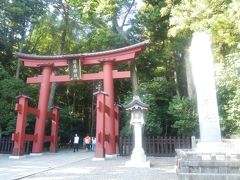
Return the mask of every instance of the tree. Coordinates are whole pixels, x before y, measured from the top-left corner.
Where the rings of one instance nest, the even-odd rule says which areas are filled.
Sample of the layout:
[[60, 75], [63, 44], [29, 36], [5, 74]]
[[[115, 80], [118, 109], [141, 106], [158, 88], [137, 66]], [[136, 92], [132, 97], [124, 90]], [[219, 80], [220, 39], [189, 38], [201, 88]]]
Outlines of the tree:
[[219, 102], [219, 107], [221, 119], [221, 126], [224, 137], [229, 137], [237, 132], [239, 122], [238, 101], [238, 78], [236, 74], [236, 63], [238, 60], [237, 56], [233, 55], [239, 48], [240, 39], [239, 41], [240, 30], [237, 26], [239, 19], [239, 12], [240, 8], [237, 1], [211, 0], [199, 0], [193, 1], [183, 0], [171, 10], [172, 17], [170, 23], [171, 27], [168, 32], [170, 36], [174, 38], [186, 33], [190, 34], [197, 31], [208, 31], [212, 37], [212, 46], [214, 53], [215, 61], [219, 63], [221, 68], [216, 69], [217, 79], [217, 89]]
[[226, 55], [234, 52], [238, 45], [240, 32], [237, 24], [239, 21], [239, 12], [240, 8], [237, 1], [223, 0], [201, 0], [191, 1], [185, 0], [180, 3], [172, 8], [171, 12], [172, 16], [170, 22], [171, 28], [169, 31], [169, 36], [175, 37], [187, 31], [189, 35], [193, 32], [204, 31], [208, 31], [212, 34], [213, 44], [213, 48], [215, 53], [216, 61], [224, 61]]
[[5, 135], [9, 135], [15, 130], [16, 124], [16, 114], [14, 110], [15, 104], [17, 101], [16, 96], [20, 95], [21, 94], [27, 94], [31, 96], [31, 94], [34, 94], [34, 90], [29, 87], [21, 80], [16, 79], [12, 77], [6, 72], [1, 64], [0, 65], [0, 88], [1, 86], [0, 93], [0, 132], [1, 132]]
[[0, 14], [0, 53], [0, 60], [5, 68], [11, 73], [15, 72], [16, 65], [14, 60], [15, 60], [14, 56], [15, 51], [20, 50], [24, 46], [25, 40], [27, 35], [38, 21], [38, 17], [44, 13], [44, 9], [46, 5], [46, 1], [34, 0], [25, 0], [27, 1], [19, 0], [13, 0], [11, 1], [5, 0], [0, 2], [1, 7]]
[[172, 128], [176, 129], [178, 135], [189, 136], [196, 135], [194, 136], [198, 135], [199, 129], [197, 118], [196, 106], [195, 101], [192, 100], [192, 99], [185, 97], [183, 97], [175, 96], [171, 101], [168, 108], [168, 113], [173, 116], [174, 120], [174, 123], [172, 124]]
[[149, 104], [149, 111], [146, 115], [145, 130], [145, 134], [148, 135], [161, 135], [165, 136], [172, 135], [175, 133], [171, 131], [171, 127], [173, 122], [169, 117], [167, 113], [169, 102], [171, 99], [174, 93], [174, 84], [170, 82], [168, 82], [166, 78], [162, 77], [157, 77], [152, 80], [148, 82], [145, 82], [140, 85], [139, 92], [143, 98], [142, 98], [145, 103]]
[[218, 69], [217, 74], [217, 82], [219, 109], [221, 116], [221, 126], [223, 134], [226, 137], [230, 137], [234, 135], [239, 135], [239, 131], [240, 123], [239, 125], [240, 113], [239, 109], [240, 107], [239, 95], [240, 91], [239, 67], [238, 65], [239, 61], [239, 57], [240, 57], [239, 53], [235, 53], [230, 55], [226, 58], [228, 62], [225, 64], [221, 63], [217, 64]]

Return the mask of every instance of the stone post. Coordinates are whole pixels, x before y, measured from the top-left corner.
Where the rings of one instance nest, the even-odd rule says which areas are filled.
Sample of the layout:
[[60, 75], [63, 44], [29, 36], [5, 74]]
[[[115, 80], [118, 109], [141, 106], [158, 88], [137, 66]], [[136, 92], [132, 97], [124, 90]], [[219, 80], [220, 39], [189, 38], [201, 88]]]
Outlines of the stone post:
[[105, 98], [108, 94], [105, 92], [99, 90], [99, 91], [92, 94], [97, 96], [96, 108], [97, 106], [96, 119], [96, 144], [95, 157], [92, 159], [95, 160], [104, 160], [105, 158], [105, 149], [104, 145], [105, 141]]
[[51, 132], [51, 139], [50, 148], [50, 152], [56, 152], [58, 147], [58, 133], [59, 117], [59, 113], [60, 107], [56, 106], [54, 106], [52, 110], [53, 117], [52, 121]]

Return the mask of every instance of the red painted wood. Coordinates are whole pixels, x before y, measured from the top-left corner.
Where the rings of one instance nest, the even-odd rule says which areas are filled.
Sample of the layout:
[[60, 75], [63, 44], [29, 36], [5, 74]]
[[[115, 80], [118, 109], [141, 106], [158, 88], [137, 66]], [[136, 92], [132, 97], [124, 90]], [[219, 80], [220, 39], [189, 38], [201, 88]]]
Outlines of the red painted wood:
[[95, 157], [98, 158], [105, 158], [105, 149], [104, 145], [105, 139], [105, 97], [107, 94], [101, 91], [98, 92], [94, 94], [97, 95], [97, 106], [96, 123], [96, 144]]
[[58, 141], [58, 132], [59, 116], [59, 112], [60, 108], [56, 107], [54, 107], [52, 111], [53, 117], [51, 129], [51, 134], [52, 140], [50, 144], [50, 152], [55, 152], [57, 151]]
[[51, 142], [53, 138], [51, 137], [53, 136], [44, 136], [44, 142]]
[[25, 96], [20, 96], [19, 99], [19, 104], [16, 105], [18, 112], [17, 117], [16, 130], [12, 137], [14, 141], [14, 145], [12, 154], [16, 156], [20, 156], [24, 155], [24, 146], [25, 138], [26, 120], [27, 114], [28, 102], [28, 98], [24, 97]]
[[20, 103], [19, 105], [18, 102], [15, 106], [15, 111], [23, 112], [22, 111], [22, 107]]
[[114, 106], [114, 113], [115, 111], [114, 115], [115, 113], [114, 119], [115, 117], [115, 134], [116, 148], [116, 153], [119, 154], [119, 125], [120, 121], [119, 114], [119, 107], [116, 103]]
[[[96, 73], [82, 74], [81, 80], [83, 81], [98, 80], [102, 80], [103, 78], [103, 72], [98, 72], [100, 73]], [[50, 82], [60, 83], [64, 83], [69, 82], [71, 81], [69, 77], [69, 75], [58, 75], [60, 76], [51, 75], [50, 80]], [[128, 78], [132, 77], [130, 71], [122, 71], [120, 72], [116, 70], [113, 70], [113, 79]], [[31, 77], [27, 78], [27, 83], [31, 84], [40, 83], [42, 82], [44, 76], [40, 75], [36, 77]]]
[[27, 67], [38, 68], [40, 64], [41, 65], [48, 63], [52, 63], [54, 68], [55, 67], [64, 67], [68, 66], [68, 60], [71, 59], [80, 59], [83, 66], [84, 65], [94, 65], [102, 63], [98, 60], [110, 59], [114, 59], [116, 63], [117, 62], [121, 62], [131, 60], [135, 58], [137, 54], [141, 52], [149, 41], [145, 41], [145, 42], [122, 48], [113, 50], [94, 53], [76, 54], [70, 55], [50, 56], [38, 56], [25, 54], [21, 53], [17, 53], [17, 58], [18, 56], [20, 60], [24, 62], [24, 66]]
[[114, 93], [113, 74], [113, 68], [112, 70], [113, 62], [111, 61], [105, 61], [107, 62], [103, 62], [103, 70], [104, 74], [103, 81], [104, 91], [109, 94], [105, 98], [105, 103], [109, 108], [109, 114], [105, 114], [105, 119], [107, 123], [106, 122], [105, 129], [105, 133], [108, 134], [109, 134], [109, 141], [105, 142], [106, 152], [106, 154], [111, 155], [117, 154], [116, 153], [116, 149], [115, 134], [115, 130], [114, 111]]
[[[81, 81], [99, 80], [103, 79], [104, 91], [109, 95], [103, 100], [99, 101], [99, 103], [103, 103], [100, 108], [102, 107], [104, 114], [100, 109], [99, 112], [104, 117], [97, 117], [99, 118], [106, 119], [107, 122], [102, 131], [98, 132], [97, 137], [102, 137], [103, 140], [101, 146], [104, 145], [104, 138], [108, 136], [106, 144], [106, 153], [110, 155], [112, 154], [116, 154], [116, 144], [119, 134], [118, 130], [119, 123], [116, 119], [114, 107], [114, 90], [113, 79], [128, 78], [132, 75], [127, 71], [119, 72], [113, 69], [113, 63], [115, 63], [132, 60], [142, 51], [148, 42], [147, 40], [138, 44], [118, 49], [103, 52], [79, 54], [68, 55], [52, 56], [37, 56], [20, 53], [16, 54], [20, 61], [23, 61], [25, 67], [36, 68], [42, 68], [42, 75], [35, 77], [27, 78], [27, 83], [33, 84], [36, 83], [41, 83], [39, 100], [37, 109], [32, 108], [28, 108], [27, 113], [37, 116], [35, 127], [34, 137], [36, 137], [33, 143], [33, 147], [32, 152], [37, 153], [42, 152], [44, 140], [49, 140], [50, 137], [46, 137], [44, 134], [45, 128], [45, 122], [47, 118], [52, 118], [51, 147], [52, 152], [56, 151], [56, 147], [58, 130], [58, 121], [59, 115], [57, 114], [47, 112], [47, 107], [50, 88], [50, 83], [52, 82], [61, 83], [70, 82], [69, 75], [62, 75], [56, 76], [52, 75], [52, 72], [55, 68], [68, 67], [68, 61], [74, 59], [79, 59], [82, 66], [99, 64], [103, 65], [103, 72], [84, 74], [81, 75]], [[16, 105], [16, 109], [19, 113], [19, 114], [24, 112], [22, 105]], [[12, 137], [18, 140], [21, 138], [21, 133], [18, 132]], [[107, 113], [105, 113], [105, 107], [107, 107]], [[102, 148], [103, 152], [104, 148]]]
[[119, 72], [115, 70], [113, 70], [113, 79], [129, 78], [131, 77], [131, 72], [129, 71], [123, 71]]
[[47, 119], [54, 119], [54, 114], [51, 112], [47, 112]]
[[25, 141], [36, 141], [37, 140], [37, 136], [28, 134], [26, 134], [25, 137]]
[[26, 82], [29, 84], [40, 83], [42, 82], [43, 76], [41, 75], [36, 76], [38, 77], [28, 77]]
[[66, 67], [68, 66], [67, 59], [63, 60], [56, 59], [54, 60], [44, 60], [26, 59], [20, 58], [20, 60], [24, 62], [24, 66], [26, 67], [35, 68], [39, 68], [40, 66], [40, 65], [48, 63], [52, 63], [53, 65], [53, 67]]
[[130, 60], [135, 58], [136, 54], [137, 51], [141, 51], [141, 48], [137, 48], [131, 51], [123, 52], [114, 53], [106, 55], [101, 55], [89, 56], [82, 58], [82, 64], [85, 65], [93, 65], [100, 64], [99, 60], [106, 59], [114, 59], [116, 63], [117, 62], [122, 62]]
[[43, 150], [44, 136], [46, 123], [48, 107], [48, 102], [50, 90], [50, 76], [52, 73], [52, 66], [44, 66], [46, 67], [41, 67], [43, 68], [42, 71], [43, 78], [41, 83], [39, 100], [38, 105], [38, 109], [40, 110], [39, 117], [37, 117], [35, 125], [35, 128], [34, 135], [37, 135], [37, 139], [36, 143], [34, 140], [33, 145], [32, 152], [35, 153], [41, 153]]
[[40, 113], [39, 109], [28, 107], [27, 111], [29, 115], [30, 114], [35, 115], [37, 118], [39, 115], [39, 111]]

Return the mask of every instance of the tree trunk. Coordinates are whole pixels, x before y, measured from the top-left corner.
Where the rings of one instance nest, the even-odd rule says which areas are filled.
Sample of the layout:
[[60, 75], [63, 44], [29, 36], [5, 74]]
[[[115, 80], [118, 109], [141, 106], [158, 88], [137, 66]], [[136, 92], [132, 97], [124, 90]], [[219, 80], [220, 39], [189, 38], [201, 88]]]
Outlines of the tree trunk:
[[180, 96], [179, 86], [178, 81], [177, 73], [175, 69], [174, 74], [174, 79], [176, 87], [175, 91], [176, 91], [177, 96]]
[[16, 79], [19, 79], [20, 69], [21, 63], [18, 59], [17, 61], [17, 65], [16, 72]]
[[95, 134], [96, 122], [96, 118], [95, 113], [96, 115], [96, 109], [94, 108], [95, 106], [94, 107], [95, 103], [94, 104], [95, 99], [93, 95], [92, 97], [92, 101], [91, 112], [91, 128], [90, 132], [92, 136], [96, 136], [93, 134]]
[[131, 77], [132, 87], [133, 96], [134, 95], [138, 94], [137, 93], [138, 85], [137, 70], [136, 64], [134, 60], [130, 62]]
[[[68, 25], [69, 24], [68, 20], [69, 16], [68, 11], [69, 13], [68, 9], [69, 10], [68, 4], [67, 4], [62, 1], [60, 1], [60, 6], [63, 6], [61, 7], [64, 11], [63, 18], [64, 22], [64, 26], [61, 36], [61, 41], [60, 48], [58, 54], [62, 54], [64, 52], [66, 44], [66, 40]], [[53, 105], [55, 94], [57, 86], [57, 84], [56, 83], [52, 83], [51, 86], [50, 97], [49, 95], [48, 109], [50, 109]]]
[[48, 110], [49, 110], [54, 106], [53, 101], [54, 103], [55, 91], [56, 93], [57, 84], [55, 83], [51, 83], [51, 89], [49, 97], [48, 106]]
[[[20, 60], [17, 60], [16, 74], [16, 79], [19, 79], [20, 70], [21, 64]], [[22, 52], [22, 48], [20, 46], [19, 51]]]
[[[123, 29], [124, 25], [126, 24], [127, 18], [129, 15], [131, 11], [135, 4], [135, 0], [132, 0], [131, 4], [130, 5], [126, 11], [126, 12], [122, 20], [123, 20], [121, 25], [118, 24], [117, 14], [113, 17], [112, 22], [113, 22], [113, 26], [115, 29], [115, 31], [119, 33], [121, 37], [125, 40], [127, 46], [128, 45], [132, 44], [126, 33]], [[138, 83], [137, 73], [137, 69], [135, 61], [131, 61], [130, 64], [131, 75], [132, 89], [134, 95], [138, 94], [137, 93]]]
[[187, 49], [185, 52], [185, 62], [186, 72], [187, 82], [187, 86], [188, 96], [191, 97], [195, 96], [196, 92], [195, 94], [195, 88], [192, 75], [191, 68], [191, 64], [189, 60], [189, 52]]
[[2, 128], [0, 124], [0, 141], [2, 137]]

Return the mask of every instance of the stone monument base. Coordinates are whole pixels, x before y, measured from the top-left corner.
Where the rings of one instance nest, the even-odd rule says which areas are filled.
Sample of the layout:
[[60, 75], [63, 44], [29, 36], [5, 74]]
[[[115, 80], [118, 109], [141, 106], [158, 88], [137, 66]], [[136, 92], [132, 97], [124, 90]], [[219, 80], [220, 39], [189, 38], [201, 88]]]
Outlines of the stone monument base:
[[219, 152], [202, 152], [191, 150], [177, 150], [177, 171], [178, 179], [181, 180], [239, 180], [240, 178], [240, 153]]
[[228, 149], [228, 145], [226, 143], [220, 142], [198, 142], [196, 146], [197, 147], [193, 149], [194, 151], [202, 153], [212, 153], [216, 152], [221, 153], [229, 152], [230, 149]]

